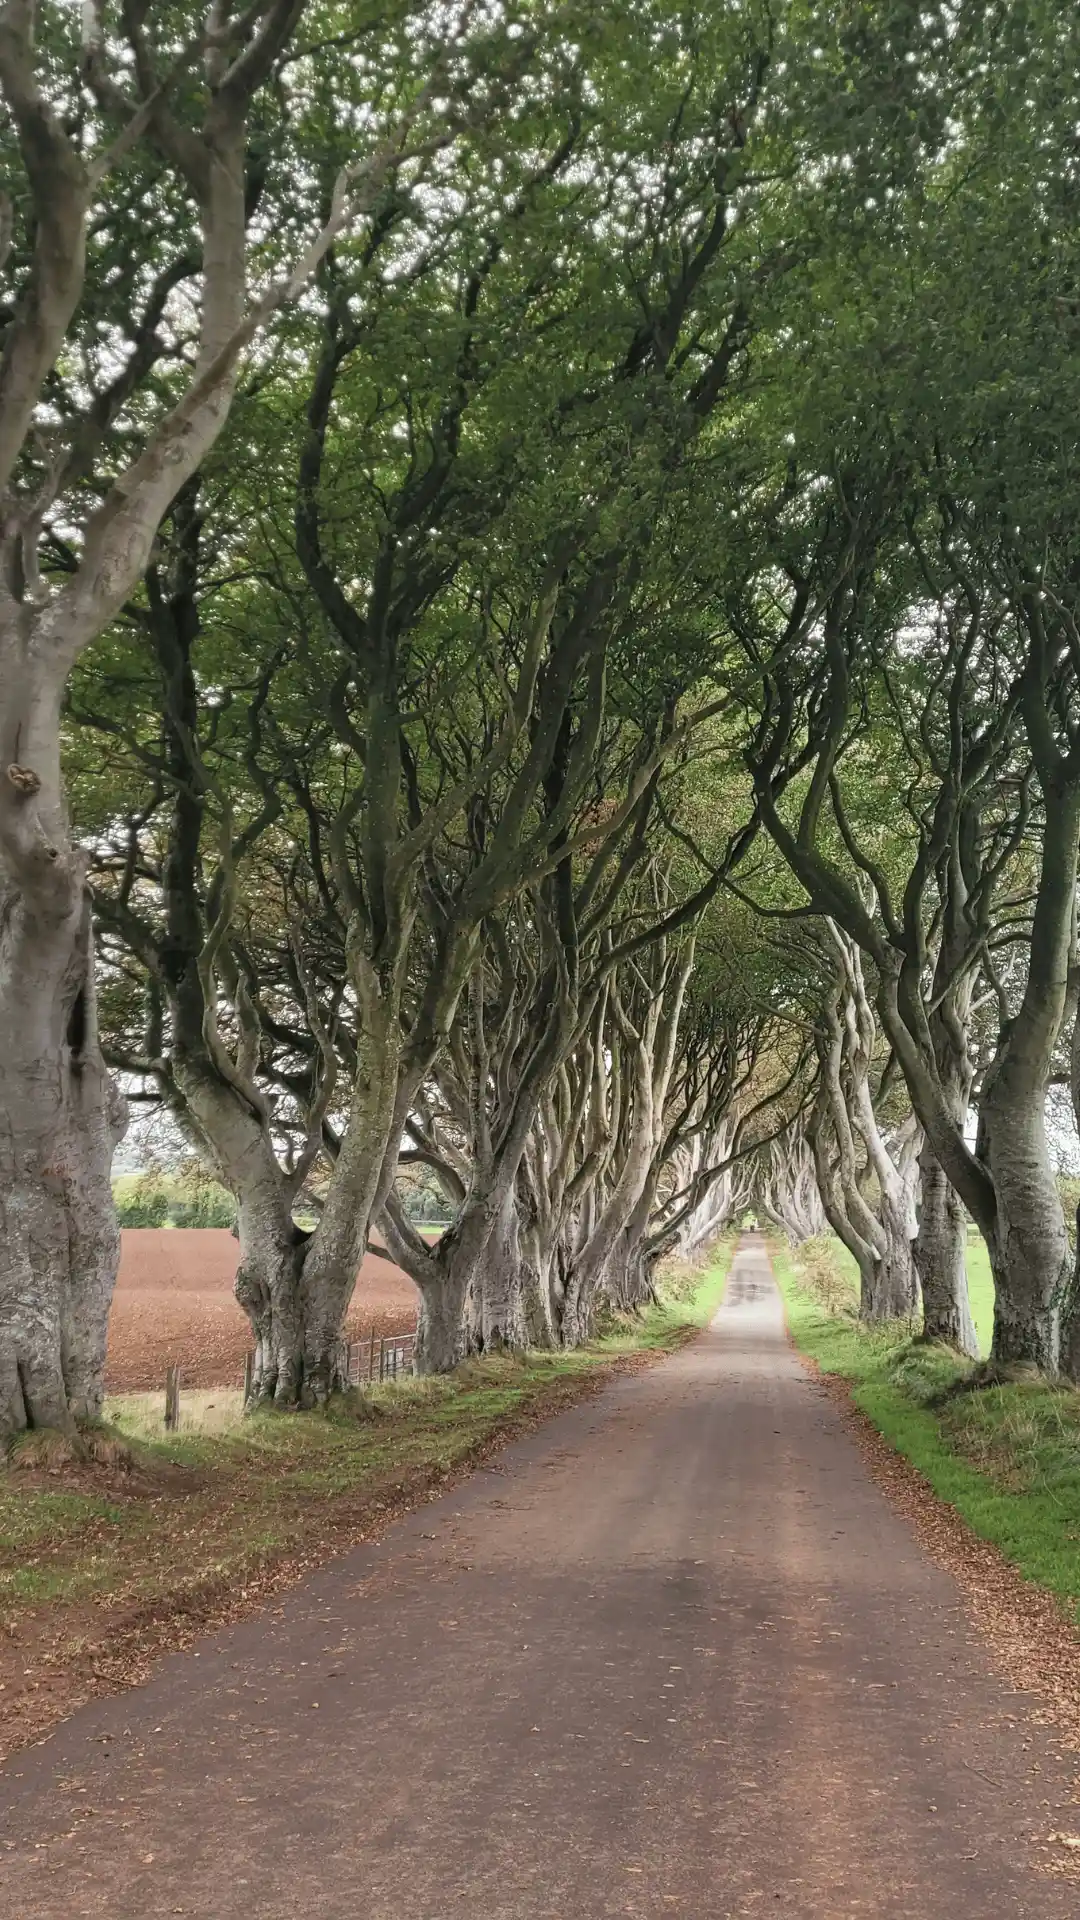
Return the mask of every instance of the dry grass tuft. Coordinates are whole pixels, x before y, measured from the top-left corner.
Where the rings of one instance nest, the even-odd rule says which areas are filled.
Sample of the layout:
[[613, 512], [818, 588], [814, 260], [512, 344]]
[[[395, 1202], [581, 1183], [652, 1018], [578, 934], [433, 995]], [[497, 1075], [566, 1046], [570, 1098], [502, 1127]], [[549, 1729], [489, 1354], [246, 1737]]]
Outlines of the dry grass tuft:
[[135, 1467], [135, 1459], [131, 1446], [122, 1434], [104, 1427], [87, 1429], [81, 1435], [83, 1457], [96, 1465], [115, 1471], [128, 1472]]
[[[221, 1436], [238, 1427], [243, 1419], [243, 1397], [241, 1389], [188, 1389], [180, 1388], [180, 1432], [186, 1434]], [[164, 1426], [164, 1393], [156, 1392], [117, 1396], [106, 1401], [106, 1418], [119, 1432], [114, 1436], [121, 1447], [128, 1438], [139, 1441], [161, 1441], [168, 1438]]]
[[80, 1438], [70, 1437], [55, 1429], [44, 1428], [29, 1430], [15, 1435], [9, 1443], [6, 1464], [13, 1473], [55, 1472], [78, 1464], [85, 1457]]

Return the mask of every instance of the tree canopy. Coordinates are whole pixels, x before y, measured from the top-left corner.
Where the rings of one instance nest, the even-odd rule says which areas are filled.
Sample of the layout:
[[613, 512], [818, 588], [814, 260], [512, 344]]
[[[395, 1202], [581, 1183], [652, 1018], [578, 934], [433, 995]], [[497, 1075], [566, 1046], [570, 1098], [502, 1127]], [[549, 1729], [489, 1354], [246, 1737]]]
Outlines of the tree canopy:
[[[974, 1350], [963, 1264], [968, 1215], [987, 1239], [996, 1286], [995, 1362], [1080, 1372], [1080, 1290], [1045, 1117], [1055, 1082], [1080, 1090], [1075, 943], [1080, 794], [1076, 23], [1055, 6], [773, 5], [354, 9], [275, 0], [246, 9], [83, 12], [10, 0], [0, 10], [8, 281], [0, 380], [2, 761], [0, 765], [0, 1213], [0, 1425], [63, 1424], [96, 1411], [118, 1240], [107, 1175], [126, 1100], [162, 1106], [236, 1209], [256, 1400], [309, 1405], [344, 1385], [341, 1325], [373, 1233], [414, 1278], [422, 1296], [418, 1365], [442, 1370], [470, 1350], [583, 1340], [605, 1306], [631, 1312], [650, 1296], [656, 1263], [752, 1207], [802, 1237], [829, 1224], [858, 1260], [866, 1318], [922, 1314], [926, 1335]], [[433, 1247], [404, 1202], [417, 1166], [437, 1184], [452, 1224]]]

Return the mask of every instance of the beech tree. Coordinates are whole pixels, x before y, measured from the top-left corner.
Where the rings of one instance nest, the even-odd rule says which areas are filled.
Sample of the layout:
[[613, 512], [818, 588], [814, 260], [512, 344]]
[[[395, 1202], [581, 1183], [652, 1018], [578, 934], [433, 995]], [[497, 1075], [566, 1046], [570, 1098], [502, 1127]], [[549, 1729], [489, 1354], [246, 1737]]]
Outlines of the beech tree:
[[[464, 1349], [583, 1338], [602, 1304], [641, 1305], [663, 1252], [692, 1247], [752, 1194], [802, 1232], [827, 1211], [861, 1262], [867, 1316], [924, 1310], [925, 1332], [971, 1349], [963, 1263], [966, 1205], [988, 1236], [998, 1289], [997, 1358], [1052, 1366], [1072, 1339], [1071, 1258], [1045, 1137], [1044, 1101], [1074, 1004], [1071, 954], [1079, 800], [1073, 483], [1053, 417], [1069, 379], [1070, 171], [1028, 127], [1033, 105], [1067, 134], [1055, 73], [1063, 39], [1030, 9], [1031, 58], [998, 74], [1002, 21], [933, 8], [830, 23], [794, 8], [684, 9], [652, 0], [604, 16], [392, 13], [346, 35], [313, 2], [162, 26], [90, 7], [81, 49], [58, 14], [37, 58], [30, 9], [11, 0], [0, 55], [21, 181], [10, 221], [16, 281], [0, 382], [9, 485], [2, 663], [14, 663], [0, 776], [0, 888], [8, 905], [0, 1016], [11, 1160], [0, 1310], [11, 1317], [0, 1425], [71, 1418], [96, 1409], [115, 1246], [107, 1168], [121, 1114], [107, 1062], [135, 1097], [161, 1100], [238, 1204], [240, 1298], [254, 1331], [256, 1404], [310, 1406], [344, 1385], [341, 1325], [373, 1224], [421, 1286], [420, 1366], [450, 1367]], [[814, 927], [815, 979], [770, 977], [779, 948], [727, 975], [715, 955], [746, 906]], [[412, 1231], [394, 1181], [417, 1158], [442, 1179], [455, 1221], [436, 1250]], [[66, 825], [62, 740], [78, 831]], [[297, 1222], [317, 1183], [317, 1226]]]
[[[185, 39], [153, 44], [140, 23], [122, 43], [95, 6], [84, 11], [84, 43], [71, 42], [60, 20], [43, 48], [31, 0], [9, 0], [0, 17], [0, 83], [13, 128], [19, 175], [14, 197], [6, 202], [6, 249], [15, 287], [0, 366], [0, 484], [5, 496], [0, 624], [0, 672], [4, 685], [0, 789], [0, 889], [6, 931], [0, 981], [0, 1221], [0, 1428], [59, 1425], [99, 1410], [106, 1316], [118, 1253], [108, 1180], [112, 1148], [123, 1126], [123, 1105], [101, 1062], [85, 865], [67, 823], [59, 756], [59, 710], [66, 678], [78, 656], [114, 617], [141, 576], [161, 514], [218, 435], [229, 407], [243, 349], [283, 289], [248, 304], [245, 157], [253, 103], [267, 83], [301, 16], [296, 0], [233, 16], [215, 13]], [[182, 219], [175, 249], [158, 270], [139, 232], [144, 276], [123, 275], [122, 301], [81, 313], [89, 254], [101, 269], [102, 234], [118, 253], [138, 231], [123, 203], [147, 189], [148, 149], [197, 207], [197, 225]], [[190, 366], [154, 393], [171, 293], [193, 281], [199, 319], [188, 335]], [[58, 575], [53, 555], [60, 539], [69, 562]]]
[[[238, 750], [215, 793], [198, 739], [197, 590], [188, 567], [179, 599], [147, 578], [148, 618], [169, 624], [165, 751], [151, 826], [140, 798], [130, 814], [134, 850], [151, 840], [175, 794], [169, 851], [148, 864], [166, 885], [142, 931], [129, 878], [140, 858], [117, 863], [123, 912], [101, 901], [118, 937], [135, 945], [158, 1005], [165, 1068], [149, 1063], [238, 1201], [242, 1258], [237, 1290], [257, 1335], [256, 1395], [283, 1405], [320, 1398], [342, 1383], [340, 1326], [372, 1219], [388, 1201], [402, 1128], [475, 976], [484, 935], [519, 893], [576, 855], [573, 826], [594, 775], [613, 651], [663, 550], [657, 541], [690, 517], [695, 448], [745, 376], [755, 297], [766, 300], [791, 259], [748, 158], [759, 131], [763, 158], [784, 159], [787, 128], [774, 129], [768, 40], [740, 20], [687, 47], [669, 22], [670, 59], [628, 117], [619, 49], [596, 55], [587, 108], [574, 75], [524, 103], [521, 151], [478, 147], [463, 202], [390, 206], [354, 258], [329, 252], [295, 342], [311, 352], [308, 384], [275, 389], [261, 447], [294, 507], [283, 529], [276, 483], [247, 525], [246, 565], [265, 578], [279, 649], [262, 650], [269, 678], [252, 680], [259, 747]], [[309, 1129], [299, 1160], [282, 1159], [280, 1129], [261, 1086], [269, 1029], [241, 952], [245, 864], [258, 839], [298, 831], [327, 947], [338, 955], [332, 1034], [314, 998], [306, 1014], [315, 1075], [305, 1099]], [[615, 844], [691, 721], [675, 698], [664, 734], [639, 728], [644, 747], [603, 819], [601, 837]], [[292, 1203], [333, 1122], [332, 1170], [315, 1234], [297, 1234]], [[436, 1338], [433, 1277], [422, 1322], [421, 1363], [450, 1365], [457, 1351], [458, 1313]], [[638, 164], [671, 134], [659, 174]], [[306, 718], [296, 704], [296, 667], [309, 675]], [[210, 838], [222, 848], [212, 884], [204, 865]], [[474, 1214], [470, 1234], [490, 1231], [492, 1209]], [[294, 810], [289, 827], [279, 817], [283, 784]], [[630, 47], [639, 63], [652, 43], [645, 32]], [[441, 1271], [465, 1224], [432, 1264]]]
[[[750, 752], [766, 826], [818, 913], [829, 915], [874, 969], [878, 1018], [899, 1063], [934, 1159], [977, 1221], [989, 1245], [997, 1292], [995, 1359], [1056, 1366], [1057, 1317], [1067, 1280], [1068, 1250], [1044, 1120], [1047, 1092], [1067, 1005], [1075, 862], [1075, 777], [1047, 716], [1071, 700], [1063, 635], [1055, 648], [1043, 644], [1044, 624], [1037, 606], [976, 593], [968, 571], [961, 605], [946, 604], [936, 630], [928, 704], [919, 706], [908, 674], [911, 766], [907, 812], [915, 830], [898, 891], [875, 841], [849, 807], [852, 727], [866, 693], [858, 661], [866, 640], [866, 604], [845, 585], [842, 619], [831, 605], [824, 648], [810, 660], [802, 694], [794, 691], [802, 670], [789, 655], [769, 677], [776, 718], [767, 720]], [[993, 973], [993, 936], [999, 913], [1010, 911], [1007, 882], [1029, 819], [1032, 778], [1025, 769], [1024, 751], [1030, 751], [1043, 815], [1040, 860], [1019, 995], [1002, 994], [1002, 1021], [994, 1053], [976, 1090], [980, 1133], [973, 1150], [966, 1140], [967, 1104], [976, 1076], [967, 1017], [980, 967]], [[963, 1219], [955, 1205], [942, 1220], [932, 1184], [919, 1257], [934, 1333], [969, 1347], [958, 1280]], [[773, 772], [790, 749], [801, 763], [809, 740], [813, 776], [790, 816], [774, 802]], [[1022, 752], [1013, 752], [1013, 727], [1022, 718]]]
[[912, 1246], [916, 1233], [916, 1187], [920, 1130], [907, 1113], [889, 1141], [877, 1110], [882, 1091], [880, 1074], [875, 1076], [877, 1030], [858, 945], [828, 919], [821, 926], [826, 979], [815, 1026], [819, 1071], [817, 1096], [807, 1125], [822, 1206], [833, 1228], [858, 1263], [860, 1278], [860, 1315], [869, 1322], [912, 1317], [916, 1309], [918, 1286]]
[[799, 1246], [828, 1232], [829, 1224], [821, 1199], [812, 1152], [804, 1126], [797, 1121], [756, 1158], [751, 1196], [753, 1203], [793, 1245]]
[[[0, 1209], [0, 1427], [62, 1425], [99, 1411], [106, 1321], [118, 1250], [108, 1171], [124, 1108], [102, 1062], [84, 857], [69, 825], [60, 762], [60, 708], [71, 669], [137, 591], [163, 516], [210, 451], [226, 421], [244, 356], [273, 314], [297, 296], [333, 244], [372, 208], [402, 167], [444, 147], [454, 135], [447, 102], [463, 75], [453, 62], [462, 34], [451, 20], [444, 45], [403, 16], [384, 40], [393, 57], [356, 89], [356, 66], [343, 90], [350, 146], [317, 218], [297, 191], [283, 227], [268, 233], [262, 203], [276, 163], [303, 170], [280, 83], [305, 10], [301, 0], [156, 18], [93, 4], [83, 10], [81, 41], [72, 14], [9, 0], [0, 14], [0, 85], [10, 120], [14, 191], [4, 203], [4, 249], [14, 282], [0, 365], [0, 487], [4, 492], [0, 669], [4, 685], [0, 770], [0, 888], [6, 932], [0, 976]], [[468, 110], [483, 111], [482, 81]]]

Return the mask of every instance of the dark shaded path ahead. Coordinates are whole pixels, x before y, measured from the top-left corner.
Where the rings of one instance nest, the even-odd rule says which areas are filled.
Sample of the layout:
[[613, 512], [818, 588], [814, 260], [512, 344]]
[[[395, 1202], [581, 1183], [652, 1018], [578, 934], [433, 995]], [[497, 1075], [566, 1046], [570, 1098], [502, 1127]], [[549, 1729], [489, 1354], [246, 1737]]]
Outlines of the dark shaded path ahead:
[[1069, 1762], [1000, 1680], [967, 1624], [952, 1580], [931, 1566], [871, 1482], [831, 1405], [785, 1345], [779, 1303], [760, 1247], [739, 1252], [726, 1304], [709, 1334], [674, 1358], [560, 1418], [468, 1484], [290, 1594], [280, 1607], [168, 1662], [147, 1688], [86, 1710], [0, 1776], [0, 1908], [6, 1916], [326, 1916], [361, 1914], [368, 1920], [588, 1920], [607, 1915], [722, 1920], [767, 1915], [1076, 1920], [1080, 1890], [1037, 1872], [1032, 1842], [1080, 1825]]

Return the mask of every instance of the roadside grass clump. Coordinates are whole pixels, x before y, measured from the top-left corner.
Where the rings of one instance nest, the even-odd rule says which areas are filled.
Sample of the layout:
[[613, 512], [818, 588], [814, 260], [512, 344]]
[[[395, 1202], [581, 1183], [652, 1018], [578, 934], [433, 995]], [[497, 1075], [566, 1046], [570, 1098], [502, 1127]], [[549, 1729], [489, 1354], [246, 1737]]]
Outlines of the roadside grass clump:
[[[852, 1400], [892, 1446], [922, 1473], [937, 1495], [954, 1507], [978, 1536], [999, 1547], [1027, 1578], [1054, 1592], [1080, 1624], [1080, 1393], [1068, 1386], [1031, 1378], [993, 1382], [985, 1368], [944, 1347], [915, 1340], [905, 1325], [868, 1329], [847, 1314], [828, 1311], [787, 1249], [773, 1247], [773, 1260], [794, 1342], [824, 1371], [850, 1383]], [[992, 1290], [988, 1303], [983, 1292], [976, 1321], [981, 1333], [992, 1313]]]
[[819, 1235], [805, 1241], [798, 1248], [796, 1257], [800, 1278], [806, 1289], [829, 1315], [856, 1319], [859, 1305], [857, 1267], [841, 1244], [828, 1235]]

